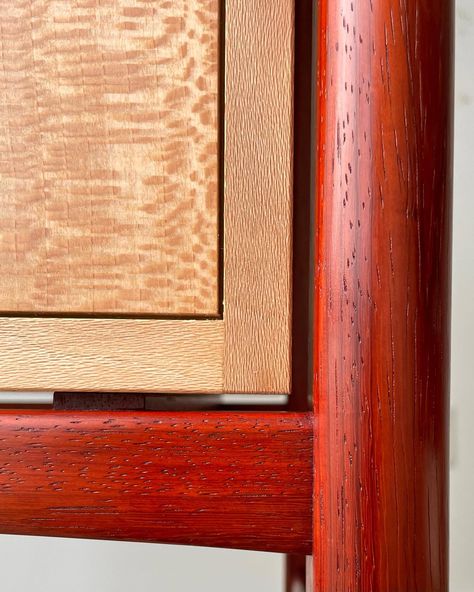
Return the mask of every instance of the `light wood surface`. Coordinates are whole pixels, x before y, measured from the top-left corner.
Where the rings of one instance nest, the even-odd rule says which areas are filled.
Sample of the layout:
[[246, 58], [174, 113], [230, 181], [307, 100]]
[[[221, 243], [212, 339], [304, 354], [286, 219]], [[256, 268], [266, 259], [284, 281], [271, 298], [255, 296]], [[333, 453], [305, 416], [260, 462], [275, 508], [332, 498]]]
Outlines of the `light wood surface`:
[[224, 214], [225, 238], [224, 311], [225, 331], [224, 354], [224, 388], [231, 392], [289, 392], [291, 359], [291, 272], [292, 214], [293, 104], [294, 0], [242, 2], [232, 0], [226, 4], [226, 74], [225, 201]]
[[[223, 54], [224, 129], [224, 167], [223, 174], [224, 216], [222, 243], [224, 247], [223, 276], [223, 318], [198, 321], [175, 319], [25, 318], [6, 315], [0, 318], [0, 390], [133, 391], [188, 393], [236, 392], [249, 393], [289, 393], [291, 389], [290, 369], [291, 359], [292, 162], [293, 74], [294, 48], [294, 8], [292, 0], [279, 0], [271, 3], [261, 0], [250, 4], [236, 0], [227, 0]], [[192, 230], [182, 225], [179, 217], [168, 220], [171, 229], [188, 236], [193, 241]], [[122, 273], [123, 288], [132, 299], [133, 279]], [[11, 279], [3, 279], [2, 294]], [[151, 272], [148, 277], [154, 280], [159, 276]], [[208, 11], [201, 15], [206, 24]], [[135, 245], [129, 253], [137, 253]], [[159, 231], [168, 232], [165, 225]]]
[[90, 319], [20, 318], [0, 318], [0, 390], [41, 390], [100, 391], [189, 392], [222, 392], [223, 321], [120, 319]]
[[218, 0], [94, 0], [87, 2], [52, 0], [32, 3], [24, 0], [0, 0], [1, 40], [0, 97], [0, 311], [184, 314], [218, 314]]

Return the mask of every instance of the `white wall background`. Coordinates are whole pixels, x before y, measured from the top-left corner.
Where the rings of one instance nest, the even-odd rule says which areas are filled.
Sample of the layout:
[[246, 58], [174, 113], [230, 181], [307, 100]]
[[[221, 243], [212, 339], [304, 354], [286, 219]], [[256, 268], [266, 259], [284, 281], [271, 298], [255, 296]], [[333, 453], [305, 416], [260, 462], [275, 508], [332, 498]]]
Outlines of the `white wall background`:
[[[120, 592], [181, 592], [189, 590], [196, 592], [283, 592], [283, 563], [281, 555], [197, 548], [184, 548], [157, 545], [0, 536], [0, 584], [2, 592]], [[455, 171], [453, 282], [452, 413], [451, 522], [451, 592], [474, 592], [474, 248], [474, 0], [457, 0], [456, 12]]]
[[451, 518], [451, 592], [474, 592], [474, 283], [474, 36], [474, 0], [456, 0], [456, 75], [455, 100], [455, 157], [454, 210], [453, 278], [452, 325], [452, 378], [451, 385], [452, 419], [451, 442], [451, 491], [450, 496]]
[[274, 554], [133, 543], [84, 541], [30, 537], [2, 536], [0, 540], [0, 589], [4, 592], [251, 592], [281, 592], [283, 579], [281, 556]]

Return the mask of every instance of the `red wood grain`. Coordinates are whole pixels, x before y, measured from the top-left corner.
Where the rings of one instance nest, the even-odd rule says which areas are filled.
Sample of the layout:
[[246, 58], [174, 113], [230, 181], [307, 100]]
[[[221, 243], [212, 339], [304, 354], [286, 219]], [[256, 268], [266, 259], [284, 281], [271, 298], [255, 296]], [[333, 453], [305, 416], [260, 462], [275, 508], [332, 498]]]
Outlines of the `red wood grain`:
[[5, 533], [160, 542], [301, 553], [311, 553], [312, 443], [312, 420], [309, 414], [283, 413], [259, 413], [53, 412], [17, 413], [0, 412], [0, 532]]
[[315, 443], [314, 589], [321, 592], [429, 592], [447, 591], [447, 493], [449, 326], [451, 203], [452, 3], [448, 0], [320, 0], [318, 9], [317, 200], [318, 237], [316, 246], [315, 325], [315, 415], [319, 419]]

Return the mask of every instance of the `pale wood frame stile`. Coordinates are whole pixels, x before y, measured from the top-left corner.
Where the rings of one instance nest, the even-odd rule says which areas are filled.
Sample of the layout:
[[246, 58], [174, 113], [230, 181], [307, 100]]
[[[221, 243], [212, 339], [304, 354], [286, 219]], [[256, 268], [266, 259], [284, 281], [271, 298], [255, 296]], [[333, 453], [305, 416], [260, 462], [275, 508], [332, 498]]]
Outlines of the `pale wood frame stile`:
[[223, 318], [199, 320], [126, 318], [51, 318], [3, 316], [0, 320], [0, 390], [136, 391], [197, 393], [228, 392], [291, 392], [291, 295], [293, 112], [294, 3], [290, 0], [245, 2], [227, 0], [219, 18], [225, 18], [223, 49], [224, 58], [223, 257]]

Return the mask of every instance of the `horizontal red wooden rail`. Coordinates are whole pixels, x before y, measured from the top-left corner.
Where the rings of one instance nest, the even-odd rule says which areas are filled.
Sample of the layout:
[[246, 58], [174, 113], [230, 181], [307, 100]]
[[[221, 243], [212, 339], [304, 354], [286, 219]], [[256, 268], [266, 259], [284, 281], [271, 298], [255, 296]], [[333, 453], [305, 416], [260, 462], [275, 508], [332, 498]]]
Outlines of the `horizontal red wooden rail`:
[[159, 542], [311, 554], [312, 476], [312, 420], [309, 414], [285, 413], [252, 413], [64, 412], [31, 412], [5, 411], [0, 414], [0, 531], [4, 533]]

